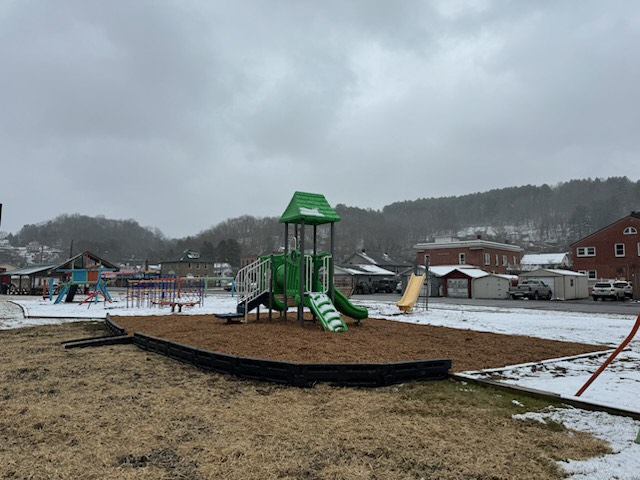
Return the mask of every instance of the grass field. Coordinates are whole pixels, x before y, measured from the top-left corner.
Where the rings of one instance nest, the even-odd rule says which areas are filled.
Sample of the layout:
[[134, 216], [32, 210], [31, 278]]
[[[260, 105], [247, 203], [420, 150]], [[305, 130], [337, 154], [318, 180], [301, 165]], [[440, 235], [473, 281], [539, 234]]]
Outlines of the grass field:
[[303, 389], [246, 381], [203, 371], [140, 350], [131, 345], [65, 350], [60, 345], [60, 341], [103, 334], [102, 326], [92, 323], [80, 323], [0, 331], [4, 359], [0, 366], [0, 478], [61, 479], [256, 479], [275, 478], [308, 479], [521, 479], [563, 478], [556, 460], [579, 459], [608, 452], [607, 444], [584, 433], [565, 430], [561, 425], [512, 420], [511, 415], [548, 406], [545, 402], [451, 381], [416, 383], [381, 389], [336, 388], [324, 385]]

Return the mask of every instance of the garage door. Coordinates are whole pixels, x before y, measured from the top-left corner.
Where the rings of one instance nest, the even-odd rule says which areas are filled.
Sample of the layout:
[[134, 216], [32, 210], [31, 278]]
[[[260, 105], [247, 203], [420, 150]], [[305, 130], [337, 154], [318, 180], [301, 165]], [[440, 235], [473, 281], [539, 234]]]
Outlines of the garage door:
[[468, 279], [448, 279], [447, 284], [448, 297], [461, 298], [468, 298]]

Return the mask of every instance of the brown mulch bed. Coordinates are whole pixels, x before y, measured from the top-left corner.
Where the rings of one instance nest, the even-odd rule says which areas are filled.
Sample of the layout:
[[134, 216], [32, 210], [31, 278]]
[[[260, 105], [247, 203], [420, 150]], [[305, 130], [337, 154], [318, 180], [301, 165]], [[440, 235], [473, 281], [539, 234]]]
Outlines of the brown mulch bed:
[[114, 321], [131, 333], [138, 332], [207, 350], [242, 356], [305, 363], [385, 363], [442, 358], [451, 358], [454, 371], [480, 370], [604, 350], [603, 345], [591, 345], [441, 327], [411, 324], [379, 319], [367, 319], [359, 326], [349, 324], [349, 331], [344, 333], [323, 332], [317, 324], [306, 323], [301, 327], [290, 313], [289, 321], [282, 319], [251, 321], [245, 324], [227, 324], [211, 315], [188, 315], [125, 317], [113, 317]]

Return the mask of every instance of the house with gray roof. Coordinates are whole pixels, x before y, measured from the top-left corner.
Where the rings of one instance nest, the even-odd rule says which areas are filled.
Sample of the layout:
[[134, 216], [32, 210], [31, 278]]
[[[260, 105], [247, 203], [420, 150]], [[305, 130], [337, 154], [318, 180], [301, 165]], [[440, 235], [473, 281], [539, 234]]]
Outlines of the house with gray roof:
[[373, 265], [390, 272], [394, 275], [400, 275], [409, 270], [413, 269], [413, 263], [392, 256], [387, 253], [369, 252], [363, 250], [355, 253], [342, 264], [344, 266], [350, 265], [361, 266]]

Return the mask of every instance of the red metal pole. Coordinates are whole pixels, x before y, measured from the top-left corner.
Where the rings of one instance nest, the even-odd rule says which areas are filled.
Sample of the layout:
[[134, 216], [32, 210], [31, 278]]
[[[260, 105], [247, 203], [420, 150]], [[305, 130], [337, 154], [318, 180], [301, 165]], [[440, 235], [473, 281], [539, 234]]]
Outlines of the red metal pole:
[[615, 358], [627, 345], [635, 336], [640, 326], [640, 313], [636, 320], [636, 322], [631, 332], [627, 337], [609, 357], [598, 369], [580, 389], [575, 396], [580, 396], [606, 368]]

